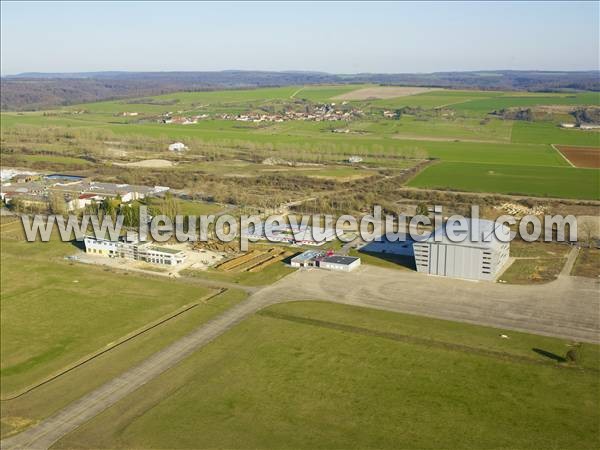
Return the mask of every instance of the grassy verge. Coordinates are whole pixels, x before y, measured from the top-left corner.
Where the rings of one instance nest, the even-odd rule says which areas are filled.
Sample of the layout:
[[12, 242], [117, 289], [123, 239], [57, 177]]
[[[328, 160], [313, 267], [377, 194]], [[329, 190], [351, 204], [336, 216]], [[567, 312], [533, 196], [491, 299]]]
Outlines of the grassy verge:
[[565, 262], [565, 258], [535, 258], [531, 259], [516, 259], [511, 266], [501, 275], [499, 279], [510, 284], [523, 284], [542, 283], [555, 280], [564, 266]]
[[528, 242], [517, 240], [512, 240], [510, 248], [510, 256], [516, 258], [512, 265], [498, 278], [503, 281], [512, 284], [525, 284], [549, 282], [556, 279], [566, 262], [566, 258], [571, 248], [570, 246], [551, 242]]
[[258, 272], [227, 272], [216, 269], [200, 270], [190, 269], [186, 269], [180, 272], [180, 276], [207, 279], [250, 286], [261, 286], [270, 284], [293, 272], [295, 270], [279, 262], [269, 266]]
[[600, 277], [600, 249], [581, 249], [572, 271], [571, 275], [595, 278]]
[[[585, 345], [578, 366], [557, 362], [566, 351], [566, 342], [557, 339], [348, 306], [314, 302], [300, 302], [273, 306], [252, 317], [58, 442], [56, 448], [100, 447], [105, 448], [549, 448], [557, 449], [593, 448], [598, 441], [599, 346]], [[499, 338], [505, 332], [511, 339]]]
[[510, 257], [541, 257], [545, 258], [566, 257], [571, 249], [569, 245], [560, 244], [555, 242], [527, 242], [514, 239], [510, 244]]

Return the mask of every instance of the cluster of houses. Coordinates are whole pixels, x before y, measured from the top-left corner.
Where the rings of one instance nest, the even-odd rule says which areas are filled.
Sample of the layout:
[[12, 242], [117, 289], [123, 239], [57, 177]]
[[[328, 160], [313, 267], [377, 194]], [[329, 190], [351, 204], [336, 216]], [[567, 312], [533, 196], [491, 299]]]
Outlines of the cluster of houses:
[[[345, 120], [347, 121], [363, 117], [364, 114], [362, 110], [345, 107], [341, 109], [333, 103], [314, 106], [304, 111], [297, 111], [290, 109], [277, 113], [251, 112], [246, 113], [234, 114], [225, 113], [216, 115], [216, 119], [258, 123], [265, 122], [281, 122], [294, 120], [311, 121], [338, 121]], [[176, 114], [173, 112], [166, 112], [158, 118], [158, 123], [185, 125], [195, 124], [202, 120], [209, 119], [211, 116], [207, 113], [195, 115], [185, 115], [181, 111]], [[123, 113], [123, 115], [134, 115], [130, 113]], [[345, 106], [348, 102], [344, 102], [341, 106]]]
[[198, 123], [198, 121], [203, 120], [209, 118], [208, 114], [195, 115], [191, 116], [184, 116], [178, 115], [174, 116], [167, 112], [160, 120], [161, 123], [168, 124], [189, 125]]
[[40, 208], [48, 207], [52, 195], [57, 194], [65, 200], [66, 210], [70, 212], [80, 210], [91, 204], [101, 202], [108, 198], [120, 198], [121, 203], [127, 203], [150, 196], [160, 195], [169, 191], [169, 187], [163, 186], [157, 186], [151, 187], [147, 186], [101, 182], [78, 176], [61, 174], [34, 175], [28, 174], [19, 174], [2, 183], [0, 191], [0, 197], [7, 206], [19, 202], [25, 206], [36, 206]]
[[223, 114], [218, 117], [224, 120], [234, 120], [244, 122], [252, 122], [256, 123], [265, 122], [281, 122], [293, 120], [310, 121], [330, 121], [351, 120], [359, 118], [363, 116], [363, 111], [356, 109], [345, 109], [341, 110], [336, 108], [335, 103], [316, 106], [309, 111], [297, 111], [289, 110], [279, 113], [272, 114], [260, 113], [251, 113], [234, 115], [230, 114]]

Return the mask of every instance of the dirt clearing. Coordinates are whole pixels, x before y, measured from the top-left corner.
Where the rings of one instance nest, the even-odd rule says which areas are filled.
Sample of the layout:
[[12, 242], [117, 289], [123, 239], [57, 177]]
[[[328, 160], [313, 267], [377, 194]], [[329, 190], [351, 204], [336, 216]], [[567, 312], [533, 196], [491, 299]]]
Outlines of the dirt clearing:
[[576, 167], [581, 168], [600, 168], [600, 148], [594, 147], [585, 147], [563, 146], [556, 146], [559, 151]]
[[160, 159], [151, 159], [147, 160], [144, 160], [126, 163], [119, 163], [115, 162], [114, 164], [120, 166], [132, 167], [151, 168], [164, 168], [171, 167], [175, 164], [171, 161]]
[[390, 86], [388, 87], [373, 87], [360, 89], [353, 91], [334, 97], [332, 99], [341, 100], [356, 100], [379, 99], [387, 99], [399, 97], [408, 96], [434, 91], [440, 89], [434, 88], [412, 87], [394, 87]]

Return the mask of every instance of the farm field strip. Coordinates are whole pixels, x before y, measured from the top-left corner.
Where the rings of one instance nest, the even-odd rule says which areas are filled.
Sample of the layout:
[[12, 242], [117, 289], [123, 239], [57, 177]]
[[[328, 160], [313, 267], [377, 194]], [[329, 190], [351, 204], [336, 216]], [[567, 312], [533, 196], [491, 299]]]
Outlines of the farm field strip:
[[564, 146], [560, 145], [555, 147], [573, 167], [584, 168], [592, 168], [596, 169], [600, 168], [600, 147], [586, 147]]
[[409, 186], [421, 188], [489, 193], [500, 193], [505, 194], [545, 196], [559, 198], [576, 198], [591, 200], [600, 200], [600, 193], [598, 189], [600, 182], [600, 170], [566, 167], [543, 167], [470, 163], [441, 162], [427, 167], [409, 182]]
[[558, 147], [553, 144], [552, 143], [552, 148], [554, 148], [561, 156], [570, 166], [575, 168], [576, 167], [565, 155]]

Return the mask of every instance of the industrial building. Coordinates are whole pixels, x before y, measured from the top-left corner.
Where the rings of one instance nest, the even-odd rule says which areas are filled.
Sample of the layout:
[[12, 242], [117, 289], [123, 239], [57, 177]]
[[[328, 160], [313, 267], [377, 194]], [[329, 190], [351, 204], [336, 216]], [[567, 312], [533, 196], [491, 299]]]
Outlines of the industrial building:
[[242, 231], [241, 235], [250, 240], [268, 240], [271, 242], [279, 242], [289, 244], [316, 246], [320, 246], [336, 238], [336, 234], [334, 228], [328, 228], [322, 229], [299, 225], [293, 228], [289, 225], [285, 224], [279, 225], [275, 224], [269, 225], [262, 223], [260, 225], [252, 226]]
[[319, 260], [319, 267], [330, 270], [343, 271], [349, 272], [355, 269], [360, 266], [361, 261], [358, 257], [335, 255], [330, 255], [332, 256], [327, 256]]
[[[165, 186], [146, 186], [98, 182], [80, 176], [63, 174], [52, 174], [34, 177], [32, 175], [24, 176], [25, 172], [12, 171], [8, 173], [11, 179], [3, 172], [3, 181], [0, 187], [0, 197], [5, 204], [9, 205], [15, 200], [19, 200], [26, 205], [36, 203], [47, 208], [51, 194], [58, 194], [64, 198], [67, 211], [74, 211], [83, 209], [93, 203], [99, 203], [108, 198], [118, 198], [122, 204], [150, 197], [163, 195], [171, 189]], [[23, 176], [17, 176], [20, 172]]]
[[298, 255], [291, 259], [290, 263], [292, 267], [316, 267], [330, 270], [343, 271], [349, 272], [357, 268], [361, 262], [360, 258], [356, 257], [337, 255], [333, 254], [333, 252], [321, 252], [312, 250], [308, 250]]
[[317, 267], [317, 259], [324, 256], [324, 252], [318, 251], [308, 250], [292, 258], [290, 262], [290, 266], [298, 268], [303, 267]]
[[402, 233], [398, 233], [397, 240], [390, 240], [384, 235], [372, 241], [365, 243], [360, 249], [361, 251], [371, 253], [380, 253], [387, 254], [410, 257], [414, 257], [414, 251], [413, 247], [414, 241], [410, 234]]
[[186, 259], [187, 255], [183, 250], [179, 250], [151, 245], [151, 243], [143, 243], [136, 240], [129, 241], [124, 238], [115, 241], [106, 239], [100, 239], [86, 235], [84, 239], [86, 249], [86, 253], [106, 256], [112, 258], [121, 258], [142, 261], [155, 264], [170, 265], [178, 265], [183, 263]]
[[[416, 267], [418, 272], [434, 275], [476, 280], [494, 280], [504, 268], [509, 256], [509, 241], [510, 231], [507, 226], [487, 220], [468, 220], [466, 229], [458, 230], [459, 229], [448, 230], [448, 223], [427, 238], [413, 243]], [[477, 235], [473, 240], [472, 231]]]

